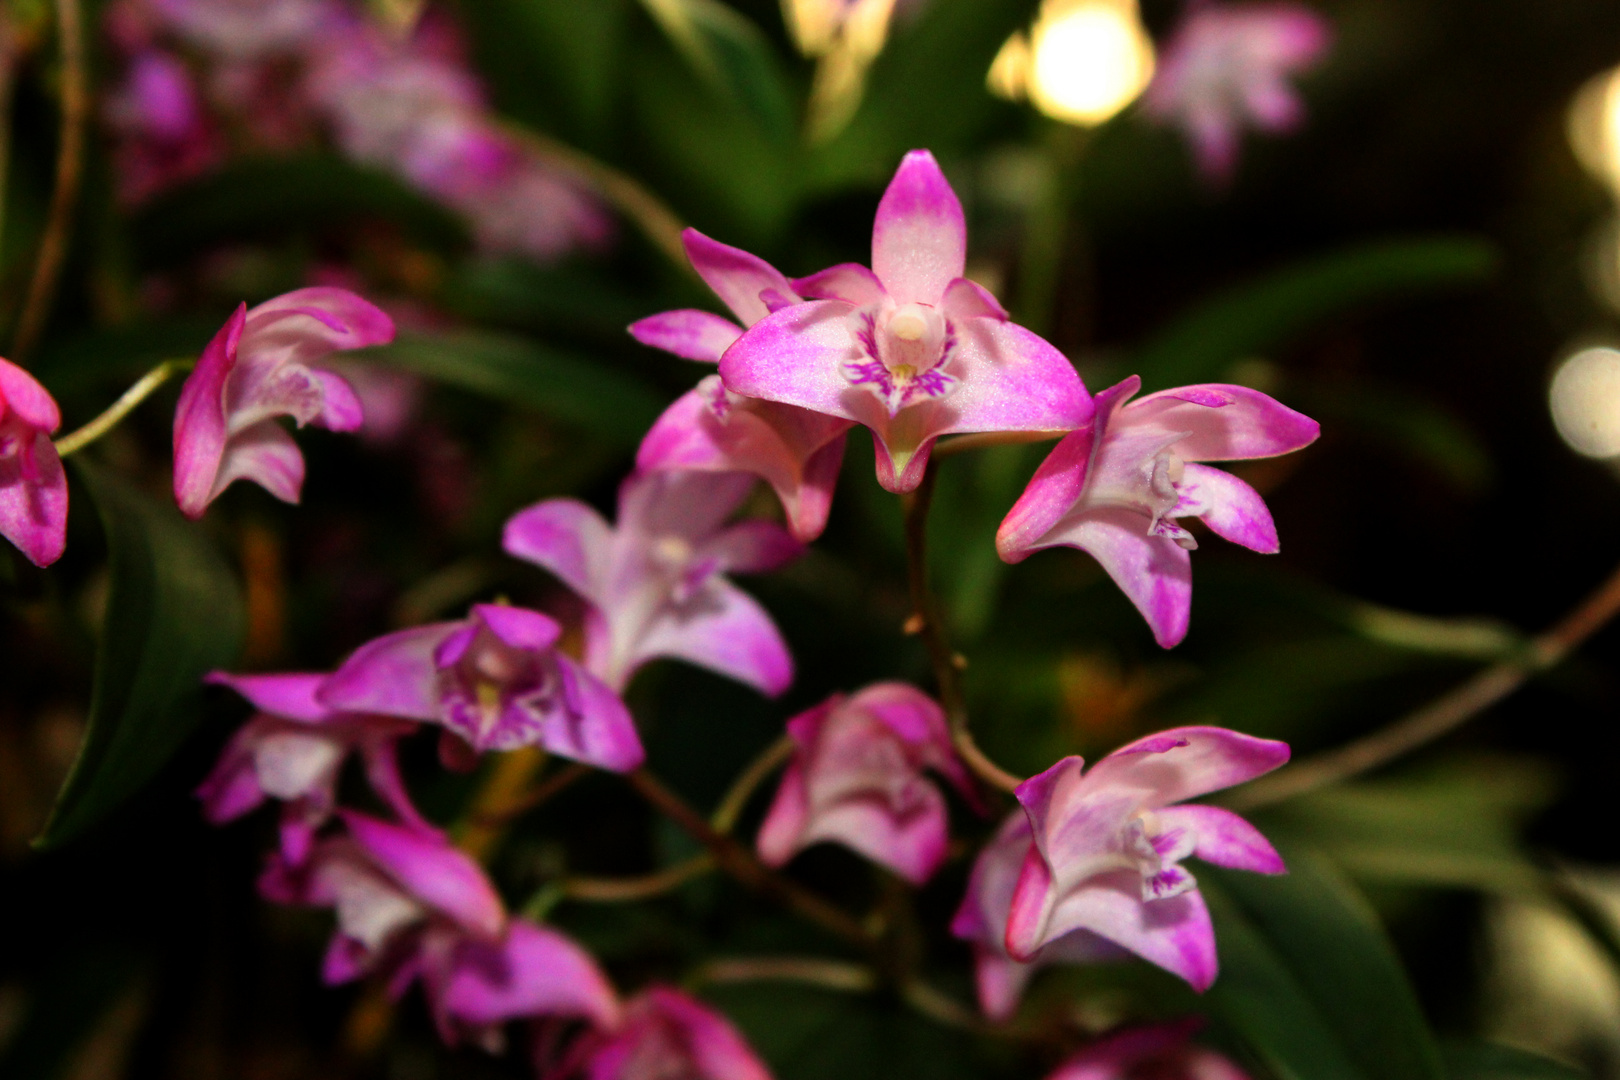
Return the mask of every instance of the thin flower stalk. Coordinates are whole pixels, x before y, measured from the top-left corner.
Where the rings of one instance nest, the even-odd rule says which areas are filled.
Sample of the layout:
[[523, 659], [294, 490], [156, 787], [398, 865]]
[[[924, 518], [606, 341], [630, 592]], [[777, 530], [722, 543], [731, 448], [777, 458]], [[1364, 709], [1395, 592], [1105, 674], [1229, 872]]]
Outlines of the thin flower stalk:
[[132, 411], [175, 375], [188, 372], [195, 367], [195, 359], [183, 358], [163, 361], [145, 374], [110, 406], [90, 422], [54, 442], [59, 456], [66, 457], [84, 448], [102, 437], [114, 428]]

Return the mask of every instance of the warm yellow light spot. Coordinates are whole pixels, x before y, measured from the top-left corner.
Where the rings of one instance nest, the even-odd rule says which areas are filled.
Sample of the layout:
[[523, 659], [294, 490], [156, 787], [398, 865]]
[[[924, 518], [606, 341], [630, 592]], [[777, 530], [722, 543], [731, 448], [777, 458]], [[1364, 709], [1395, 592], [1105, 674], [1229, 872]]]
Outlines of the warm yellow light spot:
[[1567, 118], [1567, 132], [1573, 150], [1580, 163], [1595, 177], [1620, 195], [1620, 67], [1603, 73], [1588, 81], [1577, 93], [1571, 104]]
[[1620, 456], [1620, 352], [1610, 348], [1594, 347], [1576, 352], [1561, 364], [1552, 381], [1549, 394], [1549, 405], [1556, 428], [1566, 443], [1581, 455], [1602, 459]]
[[1090, 126], [1103, 123], [1135, 99], [1150, 82], [1154, 67], [1153, 43], [1140, 22], [1135, 0], [1046, 0], [1027, 39], [1020, 33], [1009, 39], [992, 65], [987, 80], [992, 91], [1007, 97], [1025, 96], [1045, 114], [1075, 125]]

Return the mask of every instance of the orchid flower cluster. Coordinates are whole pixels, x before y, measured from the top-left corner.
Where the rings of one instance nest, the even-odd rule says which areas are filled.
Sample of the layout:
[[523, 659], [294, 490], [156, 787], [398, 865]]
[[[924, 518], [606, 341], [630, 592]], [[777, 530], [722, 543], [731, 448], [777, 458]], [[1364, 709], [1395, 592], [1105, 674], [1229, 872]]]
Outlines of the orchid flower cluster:
[[[397, 758], [400, 742], [432, 728], [445, 767], [468, 771], [485, 755], [530, 748], [608, 773], [645, 777], [645, 749], [625, 694], [639, 669], [661, 657], [696, 665], [776, 698], [794, 682], [793, 653], [768, 612], [731, 576], [768, 573], [798, 558], [826, 527], [847, 433], [858, 424], [872, 433], [879, 484], [902, 495], [919, 491], [941, 438], [962, 434], [1060, 439], [1002, 525], [995, 543], [1011, 563], [1049, 546], [1075, 547], [1097, 559], [1168, 648], [1189, 628], [1191, 519], [1256, 552], [1277, 551], [1277, 532], [1262, 497], [1240, 478], [1204, 463], [1278, 456], [1311, 443], [1318, 425], [1265, 395], [1237, 385], [1196, 385], [1141, 395], [1135, 376], [1093, 397], [1066, 356], [1012, 320], [990, 292], [964, 276], [966, 235], [962, 206], [930, 153], [907, 154], [876, 210], [871, 266], [845, 264], [792, 280], [755, 256], [687, 230], [690, 262], [736, 320], [691, 309], [654, 315], [629, 328], [639, 341], [719, 369], [670, 406], [646, 434], [611, 523], [585, 502], [557, 497], [516, 512], [504, 527], [504, 551], [550, 572], [583, 606], [579, 636], [552, 615], [503, 602], [475, 603], [464, 617], [398, 630], [361, 646], [329, 672], [210, 675], [255, 708], [197, 791], [208, 820], [224, 824], [272, 801], [280, 805], [279, 840], [258, 885], [273, 902], [333, 909], [338, 924], [321, 969], [327, 984], [376, 978], [396, 997], [419, 983], [442, 1040], [500, 1050], [514, 1021], [533, 1031], [542, 1075], [618, 1080], [670, 1075], [759, 1080], [769, 1072], [730, 1022], [685, 992], [655, 983], [625, 998], [582, 945], [506, 905], [478, 861], [417, 809]], [[931, 880], [951, 853], [950, 797], [979, 817], [992, 815], [1002, 786], [1018, 803], [978, 853], [952, 929], [974, 956], [980, 1009], [994, 1023], [1013, 1016], [1027, 981], [1041, 966], [1142, 958], [1205, 990], [1218, 975], [1214, 930], [1188, 858], [1270, 875], [1285, 871], [1273, 845], [1237, 814], [1191, 801], [1278, 768], [1289, 747], [1215, 726], [1182, 727], [1141, 738], [1090, 765], [1070, 756], [1025, 781], [1010, 780], [970, 747], [964, 716], [909, 682], [884, 681], [834, 697], [787, 720], [780, 780], [746, 859], [767, 875], [818, 843], [840, 844], [915, 886]], [[364, 417], [352, 385], [327, 366], [335, 352], [388, 341], [394, 326], [379, 309], [345, 289], [309, 288], [237, 311], [210, 343], [183, 390], [175, 422], [175, 500], [194, 518], [237, 479], [296, 503], [305, 462], [279, 418], [352, 432]], [[58, 420], [47, 394], [9, 366], [0, 370], [12, 473], [0, 499], [6, 533], [32, 557], [60, 551], [39, 538], [66, 500], [49, 434]], [[1242, 1077], [1235, 1064], [1191, 1042], [1187, 1024], [1124, 1031], [1084, 1048], [1053, 1075], [1068, 1079], [1138, 1075]], [[356, 760], [384, 816], [340, 804], [340, 775]], [[777, 496], [785, 523], [735, 517], [761, 479]]]
[[132, 205], [224, 166], [233, 149], [285, 152], [310, 145], [323, 133], [356, 163], [384, 169], [464, 217], [484, 252], [554, 259], [574, 249], [600, 247], [612, 233], [612, 220], [586, 185], [552, 156], [502, 127], [489, 108], [481, 82], [467, 65], [458, 30], [440, 10], [428, 10], [402, 40], [347, 0], [118, 0], [106, 8], [105, 29], [125, 69], [104, 104], [103, 117], [114, 138], [120, 199]]

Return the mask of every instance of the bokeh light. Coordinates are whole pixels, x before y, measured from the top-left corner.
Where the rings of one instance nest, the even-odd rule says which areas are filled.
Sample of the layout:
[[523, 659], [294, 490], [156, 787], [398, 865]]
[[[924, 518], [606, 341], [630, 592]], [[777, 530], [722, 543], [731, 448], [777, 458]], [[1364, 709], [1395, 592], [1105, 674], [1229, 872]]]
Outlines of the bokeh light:
[[1571, 146], [1578, 160], [1594, 176], [1620, 195], [1620, 68], [1614, 68], [1595, 76], [1582, 86], [1572, 101], [1567, 117], [1567, 132]]
[[1549, 393], [1549, 404], [1556, 428], [1566, 443], [1577, 452], [1588, 457], [1603, 459], [1620, 456], [1620, 351], [1606, 347], [1590, 347], [1576, 352], [1563, 361], [1554, 376]]
[[1008, 40], [993, 64], [987, 81], [994, 92], [1013, 99], [1025, 97], [1046, 115], [1073, 124], [1090, 127], [1104, 122], [1131, 103], [1147, 86], [1155, 69], [1153, 44], [1140, 20], [1135, 0], [1047, 0], [1028, 36], [1018, 33]]

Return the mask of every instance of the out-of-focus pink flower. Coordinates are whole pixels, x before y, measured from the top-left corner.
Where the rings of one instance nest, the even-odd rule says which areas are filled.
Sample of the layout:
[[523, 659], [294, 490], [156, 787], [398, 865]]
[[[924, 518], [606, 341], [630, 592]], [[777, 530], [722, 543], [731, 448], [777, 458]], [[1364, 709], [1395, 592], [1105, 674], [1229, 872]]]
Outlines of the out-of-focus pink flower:
[[351, 753], [359, 756], [374, 790], [403, 822], [419, 830], [434, 831], [412, 805], [399, 771], [396, 753], [397, 740], [415, 730], [415, 724], [398, 719], [333, 711], [320, 703], [315, 693], [327, 675], [320, 673], [235, 675], [214, 671], [204, 681], [233, 688], [259, 710], [227, 744], [217, 764], [196, 791], [208, 821], [220, 825], [252, 811], [269, 798], [281, 801], [281, 851], [288, 863], [298, 865], [308, 856], [315, 833], [330, 818], [335, 806], [336, 786], [343, 763]]
[[442, 1037], [452, 1044], [467, 1036], [489, 1047], [497, 1043], [500, 1025], [508, 1020], [551, 1015], [583, 1017], [611, 1028], [620, 1022], [620, 1008], [613, 990], [587, 953], [561, 934], [509, 916], [477, 862], [449, 845], [443, 838], [343, 810], [347, 834], [318, 842], [308, 860], [296, 866], [274, 855], [260, 881], [261, 893], [276, 903], [334, 907], [339, 924], [323, 964], [323, 980], [332, 985], [375, 974], [385, 977], [395, 998], [420, 979]]
[[577, 1074], [587, 1080], [650, 1080], [679, 1077], [683, 1080], [770, 1080], [770, 1073], [734, 1026], [722, 1015], [677, 989], [653, 985], [625, 1004], [623, 1025], [614, 1031], [592, 1031], [580, 1037], [559, 1068], [543, 1073], [547, 1080], [560, 1080]]
[[328, 707], [436, 722], [479, 752], [531, 746], [617, 772], [633, 770], [645, 757], [628, 709], [614, 691], [556, 648], [562, 627], [541, 612], [504, 605], [475, 605], [468, 619], [421, 626], [383, 636], [359, 648], [321, 687], [317, 695]]
[[1177, 518], [1198, 517], [1221, 537], [1266, 554], [1279, 550], [1275, 525], [1261, 496], [1240, 479], [1198, 462], [1263, 458], [1298, 450], [1317, 439], [1319, 424], [1259, 392], [1237, 385], [1204, 384], [1161, 391], [1127, 404], [1140, 387], [1140, 378], [1133, 376], [1097, 395], [1094, 425], [1064, 437], [1047, 457], [998, 529], [997, 546], [1003, 560], [1016, 563], [1042, 547], [1071, 546], [1093, 555], [1147, 620], [1159, 645], [1169, 648], [1185, 638], [1190, 614], [1191, 579], [1189, 551], [1198, 545]]
[[1254, 3], [1193, 3], [1163, 49], [1156, 75], [1143, 97], [1148, 116], [1183, 129], [1204, 177], [1217, 184], [1229, 181], [1236, 166], [1243, 128], [1247, 125], [1266, 132], [1285, 132], [1297, 128], [1304, 118], [1304, 102], [1288, 79], [1315, 66], [1325, 55], [1332, 37], [1329, 22], [1308, 7], [1293, 3], [1258, 2]]
[[1188, 1042], [1202, 1024], [1200, 1017], [1184, 1021], [1125, 1029], [1111, 1034], [1087, 1046], [1066, 1060], [1046, 1080], [1211, 1080], [1251, 1080], [1247, 1074], [1219, 1052]]
[[787, 729], [796, 747], [756, 841], [759, 854], [766, 864], [779, 867], [808, 846], [825, 841], [838, 842], [885, 866], [917, 885], [931, 877], [945, 857], [948, 838], [948, 815], [943, 793], [924, 773], [929, 769], [943, 776], [976, 806], [978, 797], [971, 777], [954, 752], [944, 712], [933, 699], [907, 683], [877, 683], [847, 698], [840, 694], [788, 721]]
[[181, 510], [194, 519], [234, 480], [249, 479], [284, 501], [298, 502], [304, 474], [303, 455], [277, 418], [290, 415], [298, 426], [310, 423], [336, 431], [355, 431], [364, 421], [361, 406], [351, 387], [340, 376], [314, 365], [332, 352], [385, 343], [393, 339], [394, 323], [380, 309], [347, 290], [317, 287], [292, 291], [249, 310], [242, 304], [208, 346], [182, 389], [174, 423], [175, 495]]
[[293, 53], [320, 46], [322, 34], [344, 18], [343, 5], [329, 0], [152, 0], [151, 8], [178, 34], [202, 49], [235, 57], [258, 57], [274, 53]]
[[933, 443], [942, 435], [967, 432], [1070, 431], [1091, 420], [1092, 404], [1072, 364], [1049, 343], [1011, 322], [997, 300], [964, 276], [966, 235], [962, 206], [930, 153], [922, 149], [907, 154], [880, 203], [874, 225], [871, 268], [846, 263], [792, 283], [796, 293], [811, 300], [781, 308], [751, 326], [722, 356], [719, 372], [728, 390], [862, 423], [873, 432], [879, 482], [889, 491], [908, 492], [920, 484]]
[[775, 697], [792, 682], [793, 659], [766, 610], [724, 577], [729, 572], [768, 572], [801, 555], [803, 547], [778, 525], [758, 520], [724, 526], [755, 481], [748, 474], [687, 471], [632, 474], [620, 487], [617, 526], [609, 526], [594, 509], [574, 499], [551, 499], [519, 512], [506, 525], [503, 544], [508, 553], [548, 569], [590, 604], [585, 628], [587, 666], [613, 687], [623, 689], [640, 666], [655, 657], [679, 658], [741, 681]]
[[[727, 390], [719, 376], [713, 374], [670, 406], [649, 430], [636, 457], [638, 469], [686, 469], [753, 472], [772, 486], [782, 503], [790, 529], [800, 542], [810, 543], [824, 530], [845, 446], [845, 434], [853, 421], [786, 404], [748, 397]], [[785, 277], [761, 258], [710, 239], [690, 227], [682, 237], [691, 265], [744, 325], [751, 326], [782, 306], [802, 300]], [[632, 324], [629, 332], [643, 343], [689, 359], [718, 363], [723, 352], [743, 334], [743, 327], [705, 311], [689, 309], [662, 313]]]
[[1249, 780], [1277, 768], [1289, 758], [1288, 745], [1216, 727], [1183, 727], [1146, 737], [1111, 753], [1087, 772], [1080, 757], [1069, 757], [1020, 785], [1015, 794], [1029, 818], [1033, 841], [1013, 891], [1005, 937], [1006, 950], [1015, 960], [1034, 961], [1042, 948], [1075, 931], [1087, 930], [1185, 979], [1200, 993], [1214, 981], [1218, 968], [1214, 932], [1195, 878], [1179, 864], [1191, 854], [1212, 864], [1272, 874], [1285, 872], [1282, 860], [1258, 830], [1233, 812], [1210, 806], [1173, 804]]
[[1034, 846], [1028, 818], [1020, 809], [1011, 814], [976, 859], [965, 895], [951, 925], [952, 934], [972, 944], [978, 999], [985, 1016], [1002, 1021], [1014, 1014], [1027, 982], [1039, 967], [1052, 963], [1095, 963], [1121, 959], [1131, 954], [1088, 930], [1076, 929], [1044, 945], [1027, 961], [1014, 960], [1007, 952], [1005, 940], [1012, 899], [1024, 863]]
[[160, 49], [148, 49], [134, 56], [123, 81], [110, 92], [103, 114], [114, 135], [115, 183], [119, 200], [127, 204], [136, 204], [160, 192], [212, 170], [223, 161], [225, 149], [222, 138], [205, 113], [190, 73], [178, 58]]
[[20, 367], [0, 357], [0, 533], [37, 566], [48, 566], [60, 557], [65, 547], [68, 494], [65, 473], [50, 435], [61, 425], [60, 410], [49, 392]]

